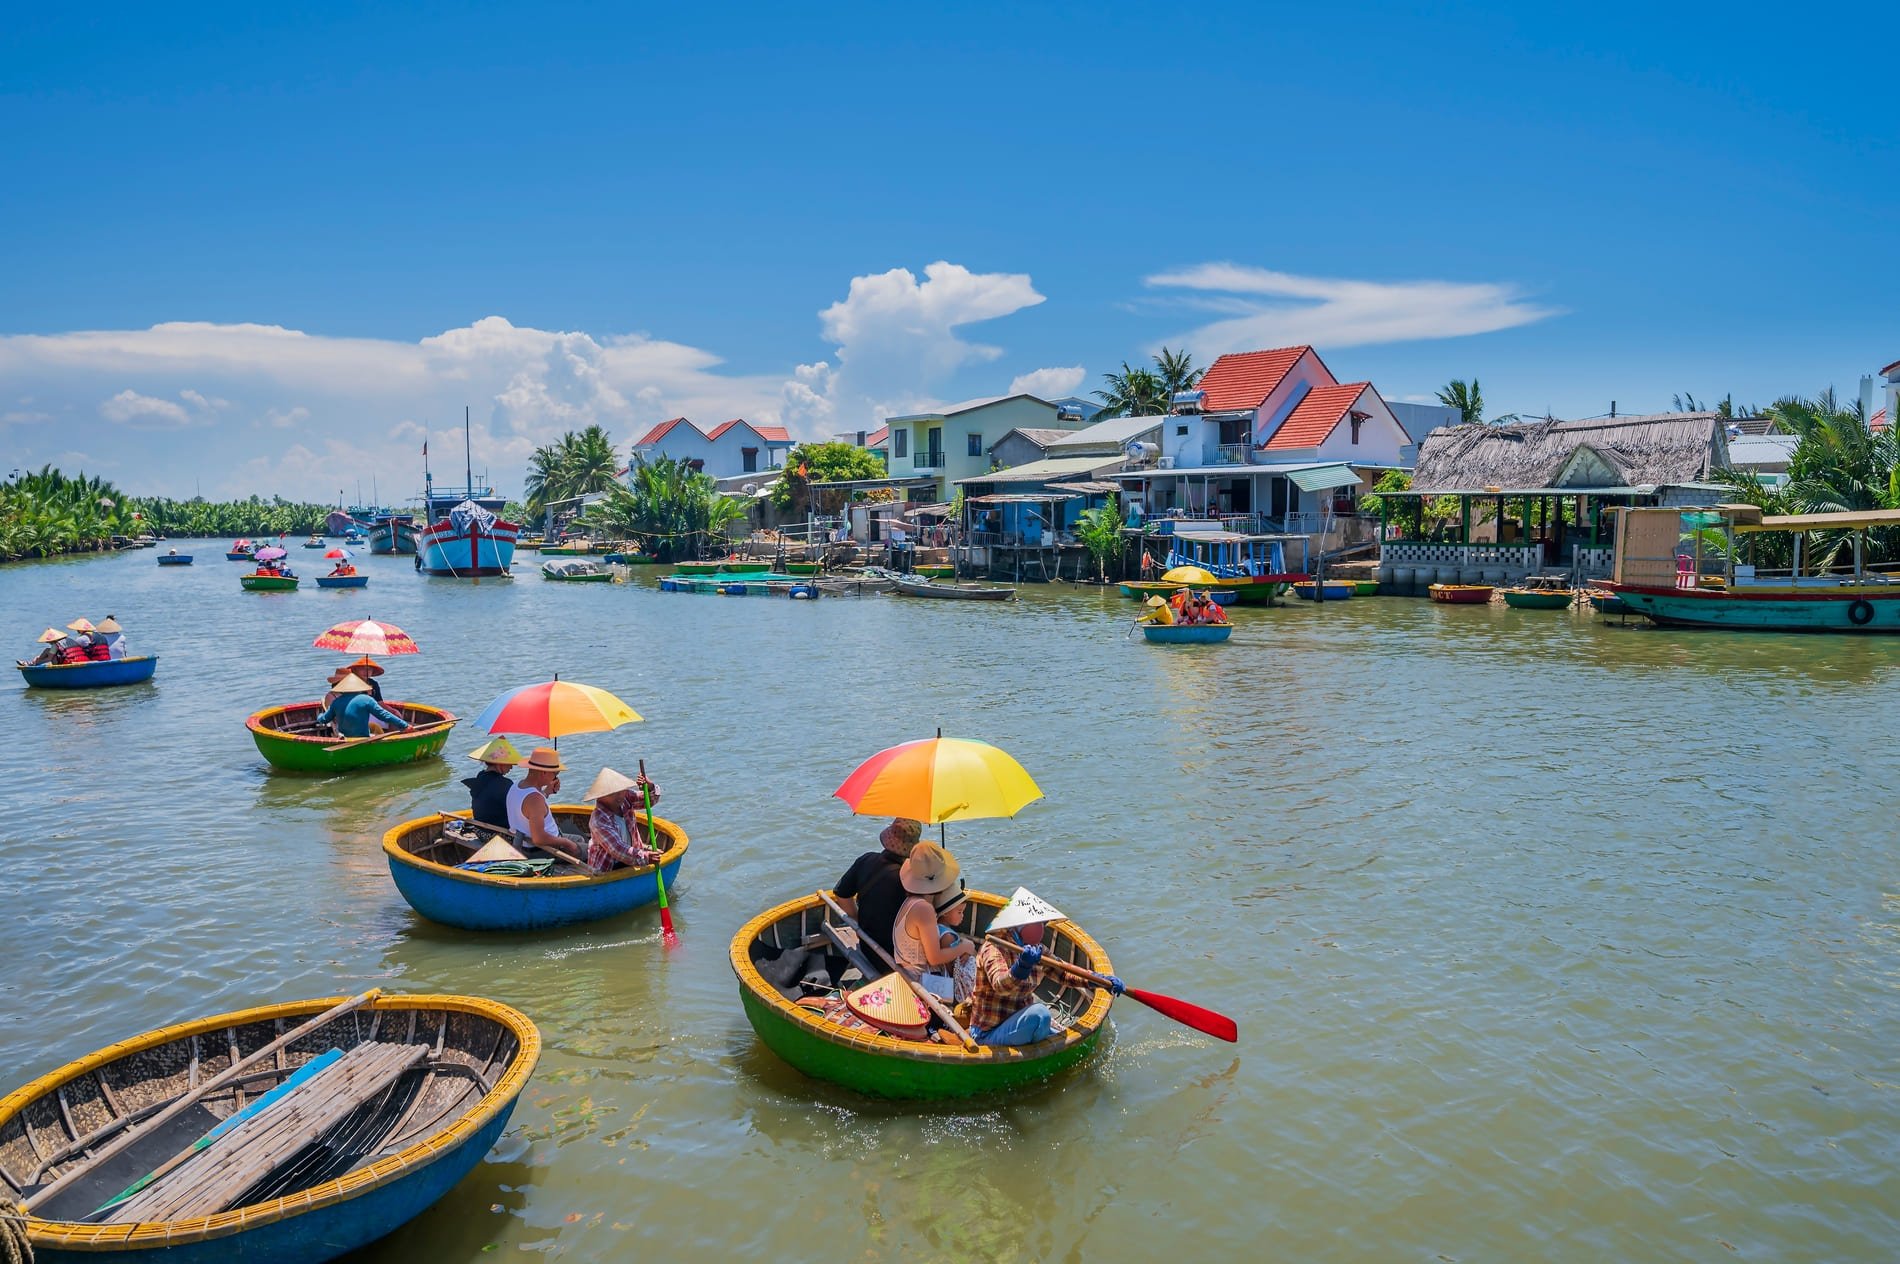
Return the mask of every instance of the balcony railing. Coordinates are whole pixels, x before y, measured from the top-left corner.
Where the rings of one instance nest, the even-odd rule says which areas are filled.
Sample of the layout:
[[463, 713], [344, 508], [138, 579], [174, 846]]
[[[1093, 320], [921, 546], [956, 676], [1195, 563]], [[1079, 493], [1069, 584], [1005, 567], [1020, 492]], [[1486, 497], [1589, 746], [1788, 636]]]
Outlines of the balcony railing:
[[943, 468], [945, 464], [945, 454], [941, 451], [919, 451], [913, 455], [913, 468], [922, 469], [934, 469]]

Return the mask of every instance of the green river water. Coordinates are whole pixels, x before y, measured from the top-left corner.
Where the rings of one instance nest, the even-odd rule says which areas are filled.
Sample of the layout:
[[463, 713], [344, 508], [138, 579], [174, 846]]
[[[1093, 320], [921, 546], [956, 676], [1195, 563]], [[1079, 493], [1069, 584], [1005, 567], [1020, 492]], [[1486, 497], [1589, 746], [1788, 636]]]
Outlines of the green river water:
[[[1892, 820], [1900, 642], [1618, 629], [1590, 615], [1442, 606], [1399, 597], [1236, 611], [1229, 645], [1155, 648], [1123, 635], [1134, 604], [1091, 588], [1047, 587], [1005, 606], [871, 597], [802, 602], [663, 594], [653, 587], [546, 584], [524, 553], [521, 579], [474, 584], [417, 578], [407, 558], [366, 558], [367, 591], [244, 595], [220, 542], [197, 541], [193, 568], [159, 569], [154, 551], [0, 568], [0, 628], [21, 656], [44, 625], [116, 613], [134, 650], [163, 655], [154, 684], [88, 694], [0, 687], [0, 833], [10, 914], [0, 932], [0, 1073], [7, 1088], [109, 1042], [173, 1021], [272, 1000], [385, 989], [479, 993], [520, 1007], [540, 1025], [547, 1050], [502, 1142], [444, 1201], [358, 1259], [780, 1260], [1889, 1260], [1900, 1241], [1900, 918]], [[862, 757], [940, 727], [1014, 753], [1047, 794], [1014, 820], [952, 825], [949, 839], [973, 887], [1031, 886], [1099, 938], [1128, 982], [1232, 1013], [1242, 1041], [1221, 1045], [1123, 999], [1095, 1060], [1036, 1093], [966, 1106], [902, 1107], [805, 1079], [761, 1047], [742, 1014], [726, 951], [735, 928], [763, 907], [833, 882], [879, 828], [828, 796]], [[642, 756], [693, 843], [675, 893], [681, 948], [663, 950], [653, 909], [566, 932], [486, 937], [423, 923], [396, 894], [378, 846], [388, 824], [460, 805], [478, 733], [459, 727], [443, 760], [331, 779], [268, 772], [242, 724], [247, 712], [317, 694], [338, 657], [309, 647], [330, 623], [363, 616], [402, 625], [425, 652], [387, 661], [386, 692], [472, 716], [501, 689], [560, 674], [618, 692], [646, 722], [561, 743], [574, 799], [604, 761], [629, 772]]]

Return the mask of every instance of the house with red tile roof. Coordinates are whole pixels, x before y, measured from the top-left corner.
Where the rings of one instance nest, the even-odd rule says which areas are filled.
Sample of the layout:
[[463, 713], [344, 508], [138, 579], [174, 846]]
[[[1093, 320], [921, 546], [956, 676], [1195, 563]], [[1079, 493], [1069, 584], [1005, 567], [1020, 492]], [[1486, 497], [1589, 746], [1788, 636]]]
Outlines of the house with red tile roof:
[[[1900, 417], [1900, 359], [1879, 369], [1879, 375], [1883, 380], [1884, 406], [1878, 408], [1868, 407], [1870, 427], [1876, 430], [1884, 429], [1891, 419]], [[1873, 420], [1880, 417], [1880, 426], [1873, 426]]]
[[741, 419], [728, 420], [706, 433], [682, 416], [659, 423], [633, 442], [632, 453], [651, 461], [662, 457], [683, 460], [717, 479], [781, 468], [793, 444], [785, 427], [760, 425]]

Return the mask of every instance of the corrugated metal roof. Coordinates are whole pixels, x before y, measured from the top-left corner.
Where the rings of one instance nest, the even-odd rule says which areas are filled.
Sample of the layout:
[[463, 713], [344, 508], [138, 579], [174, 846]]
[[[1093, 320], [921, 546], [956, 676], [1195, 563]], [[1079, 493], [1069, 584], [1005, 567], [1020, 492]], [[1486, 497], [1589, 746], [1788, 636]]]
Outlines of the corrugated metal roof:
[[954, 480], [956, 484], [1042, 482], [1067, 476], [1086, 475], [1121, 463], [1121, 457], [1079, 456], [1078, 457], [1046, 458], [1007, 469]]
[[1342, 463], [1336, 465], [1292, 472], [1287, 477], [1303, 491], [1314, 492], [1335, 488], [1355, 485], [1361, 481], [1360, 476], [1348, 466]]
[[1051, 451], [1059, 454], [1063, 449], [1088, 447], [1111, 448], [1118, 452], [1128, 443], [1150, 430], [1158, 431], [1166, 419], [1160, 416], [1120, 417], [1098, 422], [1083, 429], [1068, 433], [1051, 444]]

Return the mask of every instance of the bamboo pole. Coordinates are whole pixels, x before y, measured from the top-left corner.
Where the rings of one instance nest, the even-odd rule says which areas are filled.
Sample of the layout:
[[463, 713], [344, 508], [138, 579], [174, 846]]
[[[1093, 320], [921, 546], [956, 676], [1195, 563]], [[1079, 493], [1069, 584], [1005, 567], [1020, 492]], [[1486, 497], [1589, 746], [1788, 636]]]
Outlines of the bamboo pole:
[[980, 1048], [973, 1037], [954, 1017], [938, 998], [898, 965], [884, 947], [863, 932], [862, 928], [836, 903], [828, 891], [819, 891], [820, 897], [832, 912], [857, 935], [860, 942], [869, 946], [890, 970], [905, 979], [915, 993], [948, 1030], [957, 1036], [967, 1050], [974, 1052]]

